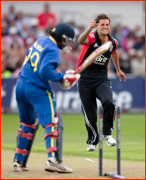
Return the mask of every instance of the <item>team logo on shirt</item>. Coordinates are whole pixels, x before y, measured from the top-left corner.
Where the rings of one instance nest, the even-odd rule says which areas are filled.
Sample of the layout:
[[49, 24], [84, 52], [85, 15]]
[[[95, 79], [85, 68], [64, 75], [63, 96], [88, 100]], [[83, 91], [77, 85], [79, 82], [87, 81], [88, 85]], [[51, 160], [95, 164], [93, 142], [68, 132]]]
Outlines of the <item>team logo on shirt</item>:
[[94, 62], [95, 64], [104, 65], [108, 59], [108, 58], [102, 55], [98, 57], [97, 57]]
[[93, 47], [97, 48], [98, 46], [98, 44], [96, 42]]

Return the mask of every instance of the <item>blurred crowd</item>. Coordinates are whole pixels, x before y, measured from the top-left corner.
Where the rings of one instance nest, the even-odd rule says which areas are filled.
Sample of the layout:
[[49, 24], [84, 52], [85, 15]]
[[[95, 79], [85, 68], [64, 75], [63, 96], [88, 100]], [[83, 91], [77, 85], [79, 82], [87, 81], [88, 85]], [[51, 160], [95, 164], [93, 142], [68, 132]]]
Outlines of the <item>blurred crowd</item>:
[[[52, 28], [58, 23], [60, 23], [57, 19], [56, 14], [51, 12], [50, 5], [47, 3], [42, 6], [42, 11], [35, 16], [30, 16], [26, 15], [21, 11], [16, 10], [15, 6], [11, 5], [8, 7], [8, 11], [1, 16], [1, 74], [1, 78], [18, 78], [18, 75], [21, 69], [22, 64], [25, 57], [26, 52], [31, 45], [33, 44], [36, 39], [40, 37], [47, 36]], [[141, 32], [141, 27], [137, 26], [132, 30], [127, 27], [123, 27], [119, 25], [111, 28], [110, 34], [116, 39], [117, 39], [119, 44], [118, 49], [120, 66], [122, 71], [127, 74], [132, 74], [136, 76], [145, 77], [145, 35]], [[75, 69], [81, 49], [81, 45], [77, 44], [77, 40], [81, 33], [85, 30], [85, 26], [77, 26], [75, 21], [71, 21], [69, 22], [65, 22], [70, 24], [74, 28], [75, 32], [75, 43], [71, 45], [72, 47], [72, 51], [66, 51], [68, 52], [61, 51], [61, 63], [59, 67], [59, 71], [64, 72], [69, 69]], [[109, 74], [115, 74], [115, 69], [112, 61], [110, 61], [109, 68]]]

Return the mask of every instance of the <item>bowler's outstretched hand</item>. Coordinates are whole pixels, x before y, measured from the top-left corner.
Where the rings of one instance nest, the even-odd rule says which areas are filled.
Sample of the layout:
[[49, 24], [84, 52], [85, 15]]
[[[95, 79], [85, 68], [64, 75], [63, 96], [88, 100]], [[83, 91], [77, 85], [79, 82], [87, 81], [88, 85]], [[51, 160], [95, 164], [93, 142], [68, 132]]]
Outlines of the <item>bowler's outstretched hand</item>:
[[96, 27], [96, 21], [97, 17], [92, 20], [94, 21], [91, 21], [89, 29], [90, 31]]
[[126, 80], [126, 77], [124, 73], [120, 70], [118, 71], [117, 72], [117, 77], [118, 75], [120, 82], [123, 78], [125, 83]]

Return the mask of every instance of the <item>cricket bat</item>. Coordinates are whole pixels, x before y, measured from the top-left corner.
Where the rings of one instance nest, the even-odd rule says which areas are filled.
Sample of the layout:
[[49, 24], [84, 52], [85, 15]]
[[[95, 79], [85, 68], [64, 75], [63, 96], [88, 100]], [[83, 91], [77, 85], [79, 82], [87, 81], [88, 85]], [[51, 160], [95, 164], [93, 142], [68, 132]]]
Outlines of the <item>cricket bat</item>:
[[93, 51], [81, 65], [77, 68], [73, 74], [81, 73], [84, 69], [85, 69], [91, 64], [92, 64], [97, 57], [105, 53], [105, 52], [109, 50], [112, 45], [112, 42], [110, 41], [102, 45], [98, 48]]

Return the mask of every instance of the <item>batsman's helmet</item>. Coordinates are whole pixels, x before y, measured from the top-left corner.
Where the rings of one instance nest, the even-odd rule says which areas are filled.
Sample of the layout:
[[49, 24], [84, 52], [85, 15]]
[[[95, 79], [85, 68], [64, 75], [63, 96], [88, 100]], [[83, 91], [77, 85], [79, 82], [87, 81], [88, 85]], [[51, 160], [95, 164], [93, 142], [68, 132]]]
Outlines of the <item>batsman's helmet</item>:
[[62, 43], [62, 48], [61, 47], [58, 47], [62, 49], [63, 48], [66, 46], [69, 45], [70, 42], [72, 42], [75, 35], [74, 29], [69, 25], [65, 23], [62, 23], [57, 25], [50, 31], [50, 35], [57, 41], [63, 42]]

